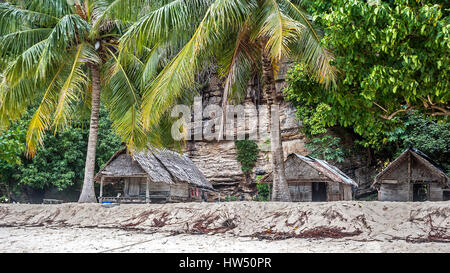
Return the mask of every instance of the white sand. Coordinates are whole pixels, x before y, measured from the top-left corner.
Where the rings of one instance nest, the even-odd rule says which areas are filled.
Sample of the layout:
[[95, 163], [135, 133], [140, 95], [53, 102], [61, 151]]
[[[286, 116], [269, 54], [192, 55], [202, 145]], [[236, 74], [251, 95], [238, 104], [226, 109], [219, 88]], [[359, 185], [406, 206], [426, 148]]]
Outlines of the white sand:
[[[450, 253], [450, 222], [450, 202], [429, 202], [419, 203], [397, 202], [353, 202], [300, 203], [252, 202], [200, 203], [188, 203], [155, 205], [123, 205], [112, 208], [105, 208], [97, 204], [28, 205], [18, 204], [0, 205], [0, 252], [255, 252], [439, 252]], [[322, 230], [321, 239], [305, 238], [292, 238], [281, 240], [259, 240], [257, 235], [261, 234], [269, 238], [281, 235], [297, 236], [316, 229]], [[353, 236], [341, 238], [326, 238], [327, 234], [323, 232], [323, 228], [338, 229]], [[431, 235], [439, 235], [445, 242], [433, 242], [411, 243], [405, 239], [427, 239]]]
[[450, 243], [422, 243], [416, 244], [408, 243], [402, 240], [361, 242], [350, 239], [300, 239], [294, 238], [276, 241], [260, 240], [229, 235], [181, 235], [171, 236], [165, 233], [158, 233], [148, 234], [136, 231], [128, 231], [113, 229], [83, 228], [54, 228], [32, 227], [21, 228], [3, 227], [0, 231], [0, 252], [27, 253], [42, 253], [49, 252], [54, 253], [65, 252], [87, 253], [114, 252], [130, 253], [193, 252], [197, 253], [206, 252], [243, 253], [247, 252], [260, 253], [296, 252], [306, 253], [313, 252], [362, 252], [366, 253], [377, 252], [421, 252], [450, 253]]

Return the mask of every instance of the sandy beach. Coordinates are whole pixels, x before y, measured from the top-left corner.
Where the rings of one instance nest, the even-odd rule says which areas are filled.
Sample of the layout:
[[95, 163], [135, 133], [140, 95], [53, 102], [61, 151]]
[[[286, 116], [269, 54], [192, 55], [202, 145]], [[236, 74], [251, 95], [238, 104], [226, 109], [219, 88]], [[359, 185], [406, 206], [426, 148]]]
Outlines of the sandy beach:
[[0, 231], [0, 252], [19, 253], [175, 253], [193, 253], [215, 252], [224, 253], [275, 253], [280, 252], [287, 253], [291, 252], [300, 253], [328, 252], [339, 253], [343, 252], [366, 253], [392, 253], [396, 252], [423, 253], [450, 253], [450, 243], [408, 243], [402, 240], [388, 241], [373, 241], [363, 242], [350, 239], [302, 239], [294, 238], [274, 241], [253, 239], [244, 237], [237, 237], [230, 235], [191, 235], [187, 234], [175, 235], [164, 233], [146, 233], [139, 231], [128, 231], [113, 229], [83, 228], [60, 228], [28, 227], [22, 228], [2, 227]]
[[109, 208], [103, 207], [99, 204], [84, 204], [70, 203], [58, 205], [34, 205], [16, 204], [0, 205], [0, 252], [137, 252], [261, 252], [265, 253], [286, 252], [425, 252], [450, 253], [450, 202], [427, 202], [419, 203], [397, 202], [369, 202], [351, 201], [345, 202], [299, 203], [261, 202], [188, 203], [170, 204], [125, 205]]

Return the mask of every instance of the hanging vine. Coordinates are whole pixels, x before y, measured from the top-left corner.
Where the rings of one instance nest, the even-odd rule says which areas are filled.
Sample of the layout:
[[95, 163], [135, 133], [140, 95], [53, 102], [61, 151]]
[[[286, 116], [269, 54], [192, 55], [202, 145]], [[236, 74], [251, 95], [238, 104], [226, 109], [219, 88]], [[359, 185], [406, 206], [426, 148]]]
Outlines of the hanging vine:
[[241, 166], [241, 170], [242, 170], [246, 177], [247, 183], [250, 174], [253, 169], [256, 165], [257, 160], [258, 158], [259, 150], [258, 146], [254, 141], [246, 139], [247, 140], [237, 140], [236, 139], [235, 144], [237, 151], [237, 161], [240, 162]]

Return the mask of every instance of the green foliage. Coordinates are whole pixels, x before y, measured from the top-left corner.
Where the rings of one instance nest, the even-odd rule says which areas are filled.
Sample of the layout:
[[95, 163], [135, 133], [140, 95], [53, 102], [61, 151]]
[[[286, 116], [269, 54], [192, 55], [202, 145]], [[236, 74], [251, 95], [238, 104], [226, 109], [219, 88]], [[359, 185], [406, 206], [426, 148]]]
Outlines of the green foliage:
[[[302, 121], [302, 128], [301, 130], [311, 141], [304, 146], [311, 152], [311, 156], [325, 160], [329, 160], [337, 162], [342, 162], [344, 159], [344, 151], [340, 144], [341, 139], [338, 137], [334, 137], [329, 135], [325, 135], [328, 131], [328, 125], [332, 125], [332, 123], [328, 122], [332, 108], [328, 104], [317, 101], [310, 103], [301, 96], [298, 96], [296, 92], [295, 93], [291, 87], [286, 92], [286, 99], [292, 101], [297, 106], [297, 110], [296, 114], [298, 119]], [[291, 80], [303, 86], [308, 90], [321, 90], [322, 88], [318, 83], [311, 81], [307, 75], [304, 72], [302, 65], [296, 65], [291, 71], [289, 76]]]
[[257, 187], [257, 196], [254, 197], [253, 201], [270, 201], [269, 198], [270, 193], [271, 189], [269, 185], [267, 184], [259, 184], [258, 182]]
[[26, 130], [23, 122], [19, 122], [7, 130], [5, 129], [0, 131], [0, 195], [3, 194], [0, 198], [0, 202], [5, 202], [11, 195], [11, 193], [16, 193], [16, 194], [20, 192], [12, 176], [17, 169], [17, 167], [20, 167], [22, 163], [22, 158], [25, 147], [24, 141], [25, 139]]
[[110, 158], [121, 146], [121, 138], [117, 134], [113, 127], [111, 119], [109, 117], [105, 108], [101, 108], [99, 122], [98, 127], [99, 125], [98, 139], [96, 153], [96, 171], [103, 167]]
[[250, 140], [237, 140], [236, 139], [235, 144], [237, 151], [237, 161], [241, 163], [241, 168], [244, 174], [249, 174], [255, 166], [258, 158], [259, 149], [257, 144], [254, 141]]
[[[450, 46], [449, 31], [449, 5], [438, 1], [373, 1], [341, 0], [323, 1], [308, 1], [308, 9], [325, 32], [324, 44], [329, 48], [333, 48], [335, 55], [334, 65], [341, 71], [338, 90], [326, 90], [309, 78], [309, 72], [299, 64], [290, 71], [288, 79], [290, 86], [286, 91], [290, 100], [297, 104], [302, 114], [310, 112], [310, 117], [320, 116], [321, 122], [328, 126], [352, 127], [355, 132], [364, 138], [363, 146], [381, 148], [387, 133], [401, 125], [399, 119], [394, 118], [414, 109], [438, 117], [444, 113], [440, 109], [447, 109], [450, 96], [450, 65], [450, 57], [448, 50]], [[323, 105], [328, 105], [329, 109], [324, 109]], [[316, 130], [311, 126], [311, 132]]]
[[310, 140], [312, 141], [304, 145], [311, 152], [310, 156], [329, 161], [342, 162], [344, 159], [345, 154], [340, 144], [341, 139], [338, 137], [334, 137], [329, 135], [325, 135], [321, 137], [315, 137]]
[[49, 134], [44, 137], [44, 146], [39, 148], [35, 157], [30, 160], [26, 160], [18, 169], [18, 172], [15, 177], [19, 183], [34, 188], [44, 189], [52, 186], [60, 190], [72, 185], [77, 181], [82, 180], [84, 173], [80, 172], [84, 167], [84, 159], [86, 151], [85, 135], [82, 129], [69, 127], [55, 135]]
[[257, 194], [253, 199], [253, 201], [270, 201], [269, 197], [272, 189], [271, 185], [259, 183], [259, 181], [265, 176], [261, 175], [258, 175], [256, 178], [256, 184]]
[[[161, 5], [161, 1], [139, 0], [115, 1], [94, 0], [86, 1], [46, 0], [11, 0], [0, 2], [0, 126], [8, 126], [10, 122], [20, 119], [27, 110], [39, 100], [40, 104], [36, 109], [27, 129], [27, 155], [35, 156], [38, 146], [43, 145], [45, 133], [57, 131], [61, 132], [80, 116], [80, 109], [89, 109], [92, 89], [92, 68], [99, 67], [101, 71], [102, 99], [108, 109], [116, 130], [129, 147], [140, 146], [140, 149], [147, 144], [147, 132], [143, 132], [140, 113], [141, 79], [144, 64], [149, 58], [149, 54], [136, 56], [129, 52], [122, 52], [119, 60], [118, 40], [127, 27], [149, 9]], [[155, 76], [147, 73], [149, 77]]]
[[239, 199], [235, 196], [229, 196], [231, 197], [226, 196], [225, 199], [226, 202], [236, 201]]
[[[24, 154], [25, 146], [25, 134], [27, 125], [34, 109], [32, 109], [15, 125], [0, 136], [12, 135], [15, 132], [21, 132], [20, 137], [17, 141], [21, 148], [19, 153], [16, 156], [18, 161], [13, 161], [8, 164], [3, 164], [0, 168], [0, 177], [11, 186], [14, 186], [17, 192], [23, 186], [38, 189], [48, 189], [55, 188], [60, 191], [72, 186], [80, 186], [83, 180], [84, 175], [85, 159], [88, 136], [88, 130], [89, 124], [85, 124], [81, 122], [68, 127], [64, 130], [55, 134], [46, 134], [44, 137], [44, 145], [39, 147], [37, 155], [31, 159], [26, 158]], [[107, 115], [106, 110], [102, 107], [100, 113], [96, 163], [96, 170], [98, 170], [112, 155], [120, 146], [120, 139], [115, 134], [111, 126], [111, 122]]]
[[159, 74], [154, 77], [144, 77], [145, 89], [142, 98], [142, 117], [143, 127], [147, 129], [158, 123], [161, 116], [169, 111], [179, 97], [188, 92], [195, 83], [198, 73], [213, 63], [217, 66], [218, 76], [224, 79], [224, 97], [235, 100], [244, 97], [251, 75], [261, 72], [261, 59], [263, 50], [272, 63], [275, 71], [283, 58], [291, 58], [302, 62], [309, 66], [313, 77], [328, 87], [335, 85], [336, 71], [330, 64], [332, 56], [321, 43], [322, 32], [308, 20], [308, 16], [299, 5], [299, 1], [285, 0], [263, 1], [233, 0], [195, 1], [170, 1], [147, 14], [131, 26], [121, 39], [121, 48], [133, 52], [149, 49], [156, 54], [149, 58], [150, 66], [164, 51], [160, 47], [167, 47], [173, 53]]
[[22, 126], [15, 126], [7, 130], [0, 131], [0, 164], [20, 164], [20, 156], [25, 149], [24, 141], [26, 132]]
[[450, 175], [450, 123], [432, 121], [415, 112], [414, 111], [401, 119], [403, 126], [391, 132], [387, 133], [387, 145], [391, 146], [393, 151], [393, 158], [397, 156], [407, 148], [412, 147], [418, 149], [426, 154], [435, 161]]

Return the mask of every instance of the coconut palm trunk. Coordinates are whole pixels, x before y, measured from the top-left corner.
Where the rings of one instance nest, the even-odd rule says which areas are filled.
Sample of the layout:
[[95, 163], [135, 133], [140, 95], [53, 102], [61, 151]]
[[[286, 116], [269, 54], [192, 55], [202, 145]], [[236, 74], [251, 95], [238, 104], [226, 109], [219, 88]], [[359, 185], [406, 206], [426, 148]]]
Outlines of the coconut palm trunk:
[[279, 103], [277, 98], [274, 75], [272, 63], [264, 49], [265, 42], [262, 42], [262, 52], [261, 56], [262, 64], [263, 88], [263, 93], [266, 99], [268, 110], [268, 119], [271, 141], [271, 158], [273, 182], [272, 197], [272, 201], [283, 201], [290, 202], [291, 199], [285, 174], [284, 160], [280, 126]]
[[[115, 131], [131, 147], [137, 144], [142, 148], [149, 138], [140, 125], [140, 81], [137, 71], [143, 71], [140, 59], [145, 55], [134, 55], [135, 50], [122, 52], [123, 59], [119, 59], [118, 41], [128, 25], [156, 6], [155, 1], [145, 0], [110, 1], [98, 0], [50, 0], [0, 1], [0, 92], [2, 96], [0, 107], [0, 126], [5, 126], [21, 117], [25, 111], [39, 100], [39, 105], [29, 123], [26, 137], [27, 157], [35, 156], [40, 146], [44, 145], [44, 136], [51, 131], [62, 131], [74, 122], [84, 108], [85, 98], [92, 92], [92, 108], [87, 153], [86, 157], [84, 183], [79, 202], [96, 202], [93, 180], [94, 176], [100, 100], [100, 78], [102, 82], [102, 90]], [[100, 77], [101, 71], [109, 72]]]
[[[269, 117], [272, 153], [273, 188], [273, 200], [291, 201], [285, 174], [279, 115], [279, 103], [275, 91], [274, 64], [285, 58], [303, 63], [314, 80], [323, 84], [327, 88], [336, 87], [337, 72], [331, 63], [333, 55], [321, 45], [322, 34], [309, 18], [298, 1], [286, 0], [256, 1], [241, 1], [215, 0], [213, 1], [177, 1], [166, 4], [130, 27], [122, 40], [122, 48], [134, 49], [136, 44], [145, 47], [151, 40], [151, 46], [171, 44], [177, 49], [179, 44], [183, 45], [173, 59], [146, 85], [142, 99], [143, 129], [148, 130], [159, 123], [159, 118], [166, 113], [190, 87], [194, 87], [196, 75], [211, 62], [217, 62], [220, 76], [225, 79], [224, 104], [228, 95], [239, 99], [245, 95], [255, 68], [261, 68], [260, 59], [263, 64], [264, 95], [270, 108]], [[182, 34], [179, 39], [173, 39], [172, 32], [181, 30], [189, 34], [187, 41]], [[192, 15], [198, 13], [198, 17]], [[168, 16], [173, 14], [178, 16]]]
[[87, 152], [85, 166], [85, 172], [83, 186], [81, 194], [79, 198], [78, 202], [83, 203], [88, 203], [97, 202], [94, 187], [95, 157], [96, 159], [96, 149], [98, 133], [98, 125], [100, 105], [100, 78], [99, 67], [95, 64], [90, 65], [92, 77], [92, 101], [89, 134]]

